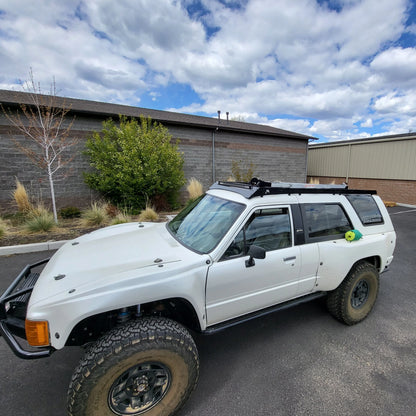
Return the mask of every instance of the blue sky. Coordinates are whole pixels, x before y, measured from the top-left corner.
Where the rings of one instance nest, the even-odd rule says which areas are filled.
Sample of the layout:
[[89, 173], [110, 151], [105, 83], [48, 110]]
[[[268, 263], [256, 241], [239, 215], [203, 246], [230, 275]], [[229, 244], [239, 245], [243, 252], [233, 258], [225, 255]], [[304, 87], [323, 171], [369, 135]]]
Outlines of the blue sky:
[[53, 0], [0, 0], [0, 89], [22, 90], [21, 82], [28, 79], [30, 67], [43, 90], [47, 91], [54, 76], [60, 96], [64, 96], [216, 117], [219, 109], [224, 115], [228, 110], [231, 118], [269, 125], [317, 137], [322, 141], [344, 140], [416, 131], [416, 0], [118, 0], [68, 0], [60, 2]]

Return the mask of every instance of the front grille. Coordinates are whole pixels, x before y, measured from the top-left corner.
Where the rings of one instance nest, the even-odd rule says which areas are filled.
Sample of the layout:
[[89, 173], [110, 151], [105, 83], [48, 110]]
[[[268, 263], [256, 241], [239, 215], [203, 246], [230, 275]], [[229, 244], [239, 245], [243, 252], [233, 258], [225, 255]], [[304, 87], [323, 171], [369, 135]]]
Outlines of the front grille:
[[49, 261], [49, 259], [45, 259], [31, 265], [27, 265], [20, 273], [13, 282], [0, 297], [0, 318], [2, 321], [11, 318], [16, 318], [22, 320], [24, 320], [26, 316], [27, 307], [31, 294], [40, 274], [39, 266], [43, 265]]
[[25, 319], [28, 302], [33, 288], [37, 281], [39, 277], [39, 273], [30, 273], [18, 284], [13, 292], [9, 296], [9, 298], [14, 297], [9, 300], [9, 308], [7, 312], [8, 314], [17, 318]]
[[46, 263], [50, 260], [45, 259], [31, 265], [27, 265], [20, 273], [13, 282], [0, 297], [0, 336], [4, 337], [7, 343], [15, 354], [20, 358], [29, 359], [40, 358], [48, 356], [55, 350], [51, 347], [38, 349], [34, 350], [23, 346], [17, 338], [26, 339], [25, 328], [25, 321], [27, 309], [31, 294], [40, 274], [33, 270]]

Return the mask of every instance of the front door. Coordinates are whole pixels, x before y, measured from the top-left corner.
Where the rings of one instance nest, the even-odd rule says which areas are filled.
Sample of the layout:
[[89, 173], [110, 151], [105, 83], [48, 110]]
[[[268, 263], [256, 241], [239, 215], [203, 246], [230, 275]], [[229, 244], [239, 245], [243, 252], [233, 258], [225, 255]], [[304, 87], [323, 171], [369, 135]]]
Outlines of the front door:
[[[301, 260], [299, 247], [293, 245], [292, 219], [289, 206], [280, 206], [255, 210], [233, 240], [219, 261], [213, 263], [208, 271], [206, 295], [207, 323], [211, 325], [271, 306], [289, 299], [296, 297]], [[262, 247], [266, 252], [266, 259], [254, 259], [254, 266], [246, 266], [246, 260], [250, 257], [246, 254], [251, 245]]]

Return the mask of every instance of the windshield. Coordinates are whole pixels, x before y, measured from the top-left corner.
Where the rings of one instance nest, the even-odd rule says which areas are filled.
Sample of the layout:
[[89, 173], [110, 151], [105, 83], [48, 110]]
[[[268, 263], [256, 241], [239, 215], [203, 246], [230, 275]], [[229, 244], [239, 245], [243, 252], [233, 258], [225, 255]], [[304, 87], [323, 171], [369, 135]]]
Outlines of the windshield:
[[209, 195], [206, 195], [201, 197], [177, 215], [168, 225], [171, 232], [181, 243], [190, 248], [201, 253], [208, 253], [219, 243], [229, 229], [245, 208], [246, 207], [242, 204]]

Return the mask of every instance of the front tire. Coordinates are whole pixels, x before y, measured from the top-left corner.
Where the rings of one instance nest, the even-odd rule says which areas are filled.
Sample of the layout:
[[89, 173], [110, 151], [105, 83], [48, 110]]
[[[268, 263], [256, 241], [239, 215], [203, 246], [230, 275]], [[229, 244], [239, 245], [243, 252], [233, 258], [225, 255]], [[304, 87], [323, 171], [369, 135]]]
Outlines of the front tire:
[[361, 262], [354, 266], [347, 276], [338, 288], [328, 294], [327, 301], [327, 306], [330, 313], [338, 320], [348, 325], [353, 325], [361, 321], [366, 318], [373, 308], [377, 298], [379, 287], [379, 275], [377, 269], [372, 265], [366, 262]]
[[196, 346], [189, 332], [180, 324], [165, 318], [143, 318], [114, 329], [93, 344], [79, 364], [72, 378], [68, 393], [68, 414], [72, 416], [124, 416], [128, 415], [163, 416], [174, 415], [186, 401], [196, 385], [199, 372], [199, 360]]

